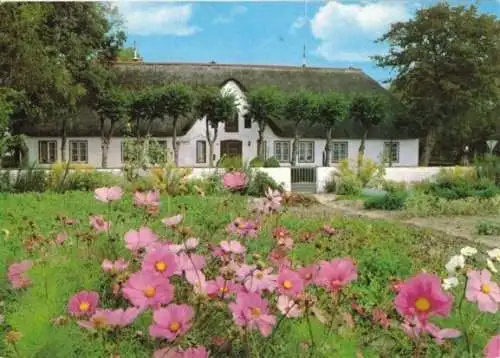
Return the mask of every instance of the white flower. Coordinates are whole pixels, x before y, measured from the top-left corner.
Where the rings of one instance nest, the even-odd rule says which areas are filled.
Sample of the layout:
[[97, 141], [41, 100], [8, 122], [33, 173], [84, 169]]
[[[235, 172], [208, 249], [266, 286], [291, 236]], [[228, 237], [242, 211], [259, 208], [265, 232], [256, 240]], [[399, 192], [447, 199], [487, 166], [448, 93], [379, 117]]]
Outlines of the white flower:
[[455, 274], [457, 271], [465, 266], [465, 257], [461, 255], [456, 255], [452, 257], [451, 257], [449, 261], [445, 266], [445, 267], [449, 274]]
[[461, 251], [460, 251], [462, 255], [467, 256], [472, 256], [476, 254], [478, 252], [477, 249], [476, 249], [472, 247], [467, 246], [463, 248], [462, 247]]
[[500, 262], [500, 248], [496, 248], [487, 252], [488, 256], [492, 259]]
[[448, 290], [454, 287], [458, 286], [459, 282], [457, 278], [455, 277], [450, 277], [445, 279], [444, 278], [442, 286], [444, 290]]
[[495, 273], [499, 272], [498, 271], [493, 263], [490, 259], [486, 259], [488, 268], [491, 272]]

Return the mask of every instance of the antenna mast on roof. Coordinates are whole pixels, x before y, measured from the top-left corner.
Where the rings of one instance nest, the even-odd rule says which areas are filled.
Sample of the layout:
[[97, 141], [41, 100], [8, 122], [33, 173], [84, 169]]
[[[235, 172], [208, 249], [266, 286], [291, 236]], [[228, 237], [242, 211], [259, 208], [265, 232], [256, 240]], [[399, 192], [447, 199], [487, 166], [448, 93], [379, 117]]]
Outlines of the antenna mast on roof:
[[[307, 31], [305, 31], [304, 41], [303, 48], [302, 60], [303, 60], [302, 66], [305, 67], [306, 67], [307, 63], [307, 53], [306, 49], [307, 39]], [[304, 0], [304, 19], [306, 27], [307, 30], [308, 22], [308, 0]]]

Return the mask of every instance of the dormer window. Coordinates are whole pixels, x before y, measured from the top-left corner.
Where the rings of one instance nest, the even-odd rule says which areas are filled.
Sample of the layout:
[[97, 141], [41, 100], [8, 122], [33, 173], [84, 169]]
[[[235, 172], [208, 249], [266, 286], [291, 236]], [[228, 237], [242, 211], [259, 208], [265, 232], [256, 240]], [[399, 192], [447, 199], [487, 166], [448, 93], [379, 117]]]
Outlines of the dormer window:
[[239, 116], [238, 112], [236, 112], [232, 119], [226, 122], [225, 125], [225, 131], [228, 132], [238, 132]]

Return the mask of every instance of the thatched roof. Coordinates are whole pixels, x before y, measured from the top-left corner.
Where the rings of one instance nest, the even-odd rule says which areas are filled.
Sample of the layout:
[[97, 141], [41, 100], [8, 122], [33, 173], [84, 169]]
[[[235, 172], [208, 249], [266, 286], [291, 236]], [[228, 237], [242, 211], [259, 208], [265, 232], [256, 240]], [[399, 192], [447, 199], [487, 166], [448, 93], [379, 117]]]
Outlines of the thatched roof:
[[[373, 79], [358, 69], [352, 68], [326, 68], [256, 65], [196, 64], [191, 63], [122, 63], [117, 65], [120, 75], [120, 82], [127, 87], [140, 88], [175, 82], [179, 82], [194, 86], [199, 85], [205, 85], [222, 86], [229, 81], [235, 81], [245, 92], [259, 85], [269, 85], [276, 86], [285, 92], [297, 91], [299, 89], [306, 89], [317, 92], [336, 91], [348, 93], [357, 93], [361, 92], [376, 93], [390, 97], [389, 92]], [[82, 107], [77, 120], [73, 122], [68, 131], [68, 136], [99, 136], [99, 123], [95, 114], [87, 107]], [[53, 123], [37, 123], [21, 128], [16, 131], [32, 136], [59, 136], [57, 125]], [[334, 136], [338, 138], [362, 138], [362, 129], [360, 125], [351, 121], [345, 121], [334, 131]], [[395, 130], [389, 125], [380, 125], [369, 133], [369, 138], [409, 138], [407, 134]], [[270, 126], [277, 135], [283, 137], [293, 137], [293, 123], [289, 121], [277, 121]], [[173, 129], [170, 123], [157, 120], [151, 128], [151, 132], [154, 136], [163, 137], [171, 137]], [[324, 138], [324, 129], [319, 126], [304, 125], [300, 127], [301, 136], [305, 138]], [[195, 122], [196, 118], [185, 118], [179, 122], [177, 131], [179, 136], [186, 134]], [[124, 128], [118, 128], [115, 132], [115, 137], [124, 134]]]

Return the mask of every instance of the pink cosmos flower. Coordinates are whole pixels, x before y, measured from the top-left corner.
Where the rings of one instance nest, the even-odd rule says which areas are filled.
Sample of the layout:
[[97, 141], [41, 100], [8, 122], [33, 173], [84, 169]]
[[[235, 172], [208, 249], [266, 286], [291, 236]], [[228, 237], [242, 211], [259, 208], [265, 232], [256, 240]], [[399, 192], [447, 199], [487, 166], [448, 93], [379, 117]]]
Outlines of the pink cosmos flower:
[[136, 307], [132, 307], [125, 309], [105, 310], [107, 314], [108, 320], [108, 324], [112, 326], [123, 327], [128, 326], [133, 323], [136, 319], [142, 312], [142, 310]]
[[280, 226], [274, 229], [272, 234], [274, 238], [278, 240], [284, 238], [290, 238], [291, 236], [290, 232], [284, 227]]
[[485, 347], [484, 350], [484, 357], [487, 358], [499, 358], [500, 356], [500, 333], [499, 335], [493, 336], [489, 341]]
[[207, 294], [212, 297], [221, 297], [228, 299], [234, 294], [239, 293], [242, 289], [242, 285], [237, 284], [230, 280], [225, 280], [222, 276], [218, 276], [215, 280], [209, 281], [207, 283]]
[[197, 254], [180, 253], [177, 258], [178, 269], [183, 272], [194, 271], [199, 271], [205, 267], [206, 265], [205, 257]]
[[282, 295], [278, 297], [277, 306], [278, 310], [284, 315], [288, 318], [296, 318], [302, 316], [304, 312], [304, 309], [299, 307], [293, 299], [288, 296], [284, 295]]
[[159, 203], [160, 199], [160, 194], [159, 190], [153, 190], [155, 191], [139, 192], [135, 192], [134, 195], [134, 204], [139, 207], [144, 206], [157, 206], [161, 203]]
[[451, 310], [453, 300], [452, 296], [446, 294], [443, 290], [441, 286], [440, 278], [435, 275], [426, 273], [422, 273], [408, 279], [400, 285], [400, 288], [394, 302], [397, 311], [404, 317], [410, 319], [415, 318], [422, 323], [426, 323], [429, 317], [436, 315], [439, 316], [448, 316]]
[[128, 299], [133, 305], [140, 308], [144, 308], [150, 306], [154, 307], [170, 303], [174, 297], [174, 286], [170, 284], [169, 280], [160, 276], [156, 276], [143, 272], [134, 273], [125, 284], [122, 290], [124, 297]]
[[209, 244], [209, 247], [211, 251], [212, 256], [215, 257], [224, 257], [226, 254], [222, 248], [221, 249], [220, 245]]
[[316, 279], [319, 272], [319, 266], [315, 264], [313, 264], [308, 266], [297, 269], [298, 274], [300, 275], [306, 285], [312, 284]]
[[325, 225], [327, 224], [323, 225], [323, 232], [328, 235], [333, 235], [337, 234], [337, 230], [329, 225]]
[[66, 232], [62, 232], [58, 234], [57, 235], [55, 241], [56, 244], [62, 244], [67, 240], [68, 236]]
[[96, 199], [105, 203], [109, 203], [108, 202], [120, 200], [122, 196], [122, 189], [119, 187], [115, 186], [113, 187], [103, 187], [96, 189], [95, 190], [95, 197]]
[[171, 253], [168, 249], [164, 248], [146, 253], [142, 262], [142, 271], [149, 274], [161, 276], [166, 278], [174, 275], [177, 271], [177, 256]]
[[237, 296], [235, 302], [229, 304], [229, 307], [233, 315], [233, 319], [237, 325], [246, 327], [249, 329], [253, 329], [258, 328], [263, 336], [268, 336], [272, 331], [272, 329], [276, 322], [276, 317], [269, 314], [268, 307], [268, 301], [264, 299], [257, 293], [246, 293], [240, 292]]
[[148, 227], [141, 227], [138, 231], [132, 230], [128, 231], [125, 235], [126, 247], [130, 250], [135, 252], [142, 248], [146, 248], [150, 245], [156, 242], [158, 238], [155, 233], [151, 231]]
[[281, 207], [282, 200], [283, 198], [281, 193], [277, 190], [272, 190], [269, 186], [266, 190], [265, 194], [268, 201], [267, 206], [268, 204], [269, 211], [279, 211]]
[[180, 224], [180, 223], [183, 219], [183, 215], [175, 215], [177, 216], [168, 217], [163, 219], [162, 221], [165, 226], [170, 227], [175, 227]]
[[240, 171], [233, 171], [226, 173], [223, 177], [223, 183], [224, 187], [232, 191], [238, 191], [242, 190], [246, 187], [248, 183], [248, 179], [245, 173], [244, 173]]
[[31, 284], [31, 280], [27, 276], [26, 272], [32, 267], [33, 263], [31, 260], [24, 260], [18, 263], [15, 263], [9, 266], [7, 276], [10, 283], [12, 284], [13, 288], [18, 289], [27, 287]]
[[491, 275], [489, 271], [485, 269], [478, 271], [471, 271], [467, 273], [468, 278], [466, 290], [466, 299], [472, 302], [477, 302], [480, 311], [485, 312], [496, 313], [498, 310], [500, 302], [500, 289], [498, 285], [491, 281]]
[[257, 270], [253, 271], [251, 275], [246, 278], [244, 282], [244, 285], [248, 292], [253, 293], [260, 292], [267, 289], [270, 293], [274, 291], [277, 285], [276, 281], [277, 275], [271, 273], [273, 269], [272, 268], [268, 268], [263, 270]]
[[235, 240], [229, 240], [227, 241], [221, 241], [220, 244], [221, 249], [226, 253], [240, 254], [244, 253], [246, 249], [245, 248], [239, 241]]
[[372, 311], [372, 315], [373, 321], [381, 325], [384, 329], [388, 328], [390, 324], [390, 320], [386, 312], [380, 308], [376, 308]]
[[357, 270], [352, 260], [348, 258], [342, 259], [334, 259], [329, 262], [321, 261], [319, 271], [317, 276], [316, 283], [328, 289], [333, 292], [335, 292], [341, 289], [346, 285], [357, 278]]
[[242, 218], [238, 217], [231, 223], [226, 228], [228, 232], [232, 234], [237, 235], [244, 237], [256, 237], [258, 230], [258, 222], [251, 220], [246, 220]]
[[103, 217], [95, 215], [94, 216], [90, 216], [89, 221], [91, 228], [98, 232], [108, 232], [109, 228], [111, 227], [111, 223], [107, 221], [105, 221]]
[[191, 348], [184, 350], [178, 349], [173, 349], [169, 347], [160, 349], [154, 352], [153, 358], [208, 358], [209, 354], [205, 347], [199, 346], [200, 347]]
[[208, 283], [205, 276], [203, 272], [199, 271], [191, 270], [185, 272], [185, 277], [188, 282], [192, 285], [195, 293], [199, 295], [207, 295]]
[[423, 322], [416, 318], [406, 319], [402, 325], [403, 330], [412, 340], [416, 341], [422, 334], [427, 333], [431, 335], [435, 339], [436, 343], [441, 344], [444, 342], [444, 339], [455, 338], [459, 337], [461, 334], [461, 332], [455, 329], [441, 329], [435, 325], [429, 322]]
[[76, 317], [85, 316], [92, 316], [96, 311], [99, 301], [99, 295], [97, 292], [89, 291], [81, 291], [71, 297], [68, 302], [68, 310], [70, 314]]
[[127, 269], [129, 264], [122, 258], [117, 259], [119, 260], [113, 261], [115, 262], [105, 259], [103, 262], [101, 266], [102, 268], [105, 272], [109, 272], [115, 274], [123, 271]]
[[173, 304], [163, 308], [158, 309], [153, 312], [153, 323], [149, 328], [149, 332], [152, 337], [158, 337], [167, 339], [168, 341], [172, 341], [186, 333], [191, 327], [191, 322], [194, 316], [194, 310], [189, 306], [184, 304], [180, 305]]
[[298, 273], [287, 269], [283, 269], [279, 274], [277, 278], [278, 290], [281, 294], [289, 296], [294, 297], [301, 292], [304, 288], [304, 283], [302, 279]]
[[94, 314], [92, 314], [88, 320], [81, 320], [77, 321], [77, 324], [83, 328], [85, 328], [91, 330], [100, 329], [104, 329], [109, 327], [109, 315], [107, 311], [105, 310], [97, 309]]
[[291, 261], [287, 258], [288, 253], [286, 248], [284, 247], [277, 246], [269, 253], [268, 258], [271, 263], [276, 267], [278, 268], [278, 271], [285, 268], [291, 268]]

